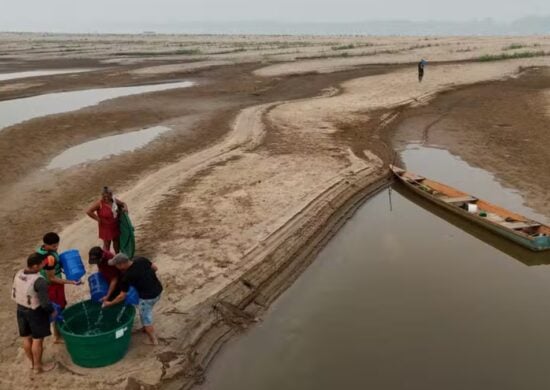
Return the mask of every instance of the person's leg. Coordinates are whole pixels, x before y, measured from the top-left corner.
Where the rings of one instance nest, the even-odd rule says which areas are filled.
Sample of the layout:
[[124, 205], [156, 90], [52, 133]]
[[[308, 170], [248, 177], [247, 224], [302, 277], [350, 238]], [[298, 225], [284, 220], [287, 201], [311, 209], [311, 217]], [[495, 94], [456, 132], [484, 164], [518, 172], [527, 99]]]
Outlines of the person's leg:
[[106, 251], [110, 251], [111, 244], [111, 240], [103, 240], [104, 246], [103, 244], [103, 249]]
[[33, 356], [32, 349], [32, 340], [31, 336], [26, 336], [28, 337], [23, 337], [23, 348], [28, 359], [30, 360], [31, 364], [31, 368], [34, 368]]
[[[63, 311], [67, 304], [64, 289], [64, 285], [59, 284], [55, 284], [51, 283], [48, 288], [48, 293], [50, 301], [60, 306]], [[54, 337], [54, 344], [61, 344], [64, 342], [61, 335], [55, 322], [51, 322], [51, 332]]]
[[120, 251], [120, 241], [119, 237], [113, 239], [113, 248], [116, 254], [118, 254]]
[[37, 339], [32, 338], [32, 346], [33, 368], [35, 373], [40, 373], [50, 371], [56, 367], [55, 363], [52, 363], [45, 365], [42, 364], [43, 344], [43, 338]]
[[49, 371], [55, 368], [55, 363], [45, 365], [42, 363], [43, 343], [44, 338], [50, 336], [49, 314], [40, 308], [31, 311], [30, 316], [29, 315], [32, 335], [32, 344], [31, 348], [33, 361], [33, 369], [35, 373], [39, 373]]
[[147, 326], [144, 326], [144, 330], [148, 337], [151, 344], [154, 345], [158, 345], [159, 343], [157, 338], [155, 334], [154, 327], [151, 325]]
[[140, 299], [139, 304], [139, 310], [140, 318], [143, 328], [149, 339], [150, 344], [154, 345], [158, 345], [158, 339], [157, 339], [153, 325], [153, 308], [157, 301], [158, 303], [159, 297], [154, 299], [147, 299], [149, 300]]

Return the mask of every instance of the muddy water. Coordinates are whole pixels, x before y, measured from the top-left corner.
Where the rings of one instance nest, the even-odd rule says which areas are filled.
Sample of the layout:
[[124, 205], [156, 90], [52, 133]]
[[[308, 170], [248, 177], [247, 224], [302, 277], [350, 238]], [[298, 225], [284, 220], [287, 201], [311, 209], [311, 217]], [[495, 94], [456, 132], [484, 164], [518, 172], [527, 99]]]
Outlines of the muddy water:
[[[547, 363], [550, 359], [550, 272], [548, 256], [538, 257], [483, 231], [455, 219], [397, 187], [391, 194], [391, 211], [388, 192], [381, 193], [368, 201], [325, 248], [310, 268], [276, 302], [265, 315], [263, 322], [229, 344], [214, 361], [202, 389], [389, 389], [394, 390], [461, 389], [549, 389], [550, 385]], [[449, 154], [414, 147], [406, 150], [402, 155], [409, 168], [426, 175], [438, 176], [438, 170], [453, 165], [461, 183], [467, 186], [470, 180], [481, 180]], [[481, 184], [488, 198], [498, 198], [498, 185], [487, 173], [489, 182], [476, 183], [476, 190]], [[523, 204], [520, 195], [512, 191], [499, 199], [518, 210]]]
[[94, 105], [106, 100], [129, 95], [179, 88], [184, 88], [193, 86], [194, 82], [184, 81], [186, 82], [169, 83], [140, 86], [111, 88], [93, 89], [89, 90], [55, 93], [25, 98], [9, 100], [0, 102], [0, 132], [7, 127], [33, 118], [77, 110], [81, 108]]
[[73, 69], [68, 69], [46, 70], [39, 70], [19, 72], [5, 73], [0, 73], [0, 81], [3, 81], [16, 79], [32, 77], [44, 76], [62, 74], [75, 73], [79, 73], [94, 70], [92, 69], [80, 69], [77, 68]]
[[146, 129], [107, 137], [105, 137], [87, 142], [68, 149], [51, 160], [46, 169], [65, 169], [80, 164], [131, 151], [141, 148], [163, 133], [171, 130], [170, 128], [162, 126], [157, 126]]

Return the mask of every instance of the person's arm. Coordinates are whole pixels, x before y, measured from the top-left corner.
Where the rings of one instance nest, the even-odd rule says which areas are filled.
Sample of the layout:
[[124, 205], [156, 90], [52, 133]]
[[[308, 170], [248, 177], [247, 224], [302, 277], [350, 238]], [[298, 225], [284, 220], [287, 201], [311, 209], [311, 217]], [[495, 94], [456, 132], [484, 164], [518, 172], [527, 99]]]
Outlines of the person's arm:
[[108, 291], [105, 297], [101, 298], [102, 303], [103, 302], [107, 300], [111, 295], [114, 291], [118, 282], [118, 277], [116, 277], [112, 279], [109, 285]]
[[99, 222], [99, 218], [97, 214], [97, 210], [99, 210], [100, 206], [100, 200], [99, 200], [97, 201], [96, 201], [87, 209], [86, 214], [91, 218], [98, 222]]
[[59, 278], [55, 275], [55, 269], [47, 269], [46, 272], [50, 283], [63, 284], [69, 284], [78, 285], [80, 281], [75, 281]]
[[128, 213], [128, 208], [126, 203], [117, 198], [116, 199], [117, 205], [123, 210], [121, 211]]
[[36, 280], [34, 284], [34, 288], [37, 293], [39, 302], [42, 309], [46, 311], [49, 314], [53, 313], [55, 310], [49, 299], [48, 292], [48, 282], [43, 278], [41, 277]]
[[127, 293], [128, 292], [121, 291], [117, 297], [116, 297], [111, 301], [107, 301], [107, 300], [103, 302], [102, 307], [107, 307], [115, 305], [125, 300]]

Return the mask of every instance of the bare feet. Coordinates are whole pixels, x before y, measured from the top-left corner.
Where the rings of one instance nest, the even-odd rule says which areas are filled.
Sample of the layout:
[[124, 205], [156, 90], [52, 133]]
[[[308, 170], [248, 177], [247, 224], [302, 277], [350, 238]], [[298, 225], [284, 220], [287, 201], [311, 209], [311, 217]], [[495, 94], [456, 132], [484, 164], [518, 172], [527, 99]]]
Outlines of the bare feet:
[[63, 344], [65, 343], [63, 339], [61, 338], [58, 338], [54, 339], [53, 343], [56, 344]]
[[159, 344], [159, 342], [157, 338], [152, 339], [150, 338], [149, 338], [144, 341], [144, 344], [154, 346], [158, 346]]
[[142, 326], [141, 328], [133, 329], [132, 332], [134, 334], [142, 332], [145, 332], [145, 330]]
[[39, 374], [51, 371], [56, 368], [57, 364], [55, 362], [44, 365], [40, 366], [42, 367], [33, 368], [33, 373], [38, 374]]

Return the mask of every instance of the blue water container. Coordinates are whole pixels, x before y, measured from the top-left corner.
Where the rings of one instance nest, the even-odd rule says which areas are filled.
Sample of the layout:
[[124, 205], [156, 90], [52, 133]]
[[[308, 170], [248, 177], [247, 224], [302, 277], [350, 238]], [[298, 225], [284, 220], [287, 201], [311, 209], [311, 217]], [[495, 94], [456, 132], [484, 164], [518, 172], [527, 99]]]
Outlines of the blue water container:
[[52, 301], [52, 305], [57, 313], [56, 318], [50, 317], [50, 323], [55, 321], [56, 322], [62, 322], [64, 321], [63, 314], [62, 316], [63, 311], [59, 305], [53, 302]]
[[88, 281], [91, 299], [96, 302], [100, 302], [100, 299], [106, 296], [108, 292], [109, 288], [108, 283], [101, 273], [97, 272], [89, 276]]
[[137, 290], [132, 286], [131, 285], [126, 296], [125, 300], [125, 304], [130, 305], [138, 305], [139, 303], [139, 296]]
[[62, 267], [67, 279], [74, 281], [78, 281], [84, 276], [86, 272], [79, 253], [77, 249], [70, 249], [60, 254], [59, 257]]

